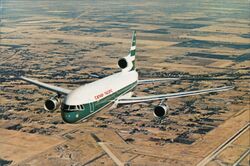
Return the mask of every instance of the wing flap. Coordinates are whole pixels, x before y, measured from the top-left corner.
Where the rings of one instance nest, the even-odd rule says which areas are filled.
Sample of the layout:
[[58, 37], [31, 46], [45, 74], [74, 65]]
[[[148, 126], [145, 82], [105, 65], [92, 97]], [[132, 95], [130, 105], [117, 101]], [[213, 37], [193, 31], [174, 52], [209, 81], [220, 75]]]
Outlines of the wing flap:
[[70, 90], [63, 88], [52, 85], [45, 83], [35, 80], [25, 77], [24, 78], [23, 76], [19, 78], [25, 81], [35, 85], [42, 88], [55, 92], [66, 95], [69, 93], [70, 93], [71, 90]]
[[224, 86], [224, 87], [209, 89], [193, 91], [185, 92], [173, 93], [169, 94], [157, 95], [145, 96], [141, 97], [137, 97], [123, 98], [118, 100], [117, 103], [119, 104], [123, 104], [136, 103], [152, 101], [165, 99], [174, 98], [189, 96], [201, 94], [215, 92], [224, 91], [229, 90], [235, 88], [231, 86]]
[[151, 83], [163, 82], [167, 82], [172, 81], [180, 80], [180, 78], [161, 78], [157, 79], [153, 79], [143, 80], [138, 80], [138, 83], [139, 85]]

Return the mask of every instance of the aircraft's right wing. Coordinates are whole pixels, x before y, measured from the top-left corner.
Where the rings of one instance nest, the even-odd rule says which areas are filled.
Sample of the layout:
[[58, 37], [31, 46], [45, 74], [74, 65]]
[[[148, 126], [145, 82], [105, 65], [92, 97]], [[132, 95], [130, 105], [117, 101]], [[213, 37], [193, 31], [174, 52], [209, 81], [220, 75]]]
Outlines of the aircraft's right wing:
[[137, 103], [153, 101], [157, 100], [161, 100], [171, 98], [175, 98], [189, 96], [201, 94], [215, 92], [224, 91], [229, 90], [235, 88], [231, 86], [224, 86], [224, 87], [209, 89], [193, 91], [183, 92], [174, 93], [158, 95], [145, 96], [139, 97], [135, 97], [121, 98], [116, 101], [117, 104], [128, 104]]
[[166, 82], [178, 80], [180, 80], [180, 78], [161, 78], [157, 79], [153, 79], [143, 80], [138, 80], [138, 85], [151, 83]]
[[28, 82], [37, 86], [51, 91], [56, 92], [60, 94], [66, 95], [72, 90], [70, 90], [63, 88], [48, 84], [35, 80], [21, 76], [20, 78], [23, 80]]

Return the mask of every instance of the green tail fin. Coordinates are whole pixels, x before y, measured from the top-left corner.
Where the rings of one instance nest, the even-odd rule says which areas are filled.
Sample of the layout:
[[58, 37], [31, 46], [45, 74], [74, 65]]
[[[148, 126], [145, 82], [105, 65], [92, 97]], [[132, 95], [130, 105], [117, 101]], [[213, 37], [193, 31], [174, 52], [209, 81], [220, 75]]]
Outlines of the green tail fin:
[[130, 54], [129, 54], [132, 59], [133, 57], [132, 64], [133, 62], [133, 66], [132, 70], [135, 70], [135, 63], [136, 49], [136, 31], [134, 31], [132, 37], [132, 41], [130, 50]]

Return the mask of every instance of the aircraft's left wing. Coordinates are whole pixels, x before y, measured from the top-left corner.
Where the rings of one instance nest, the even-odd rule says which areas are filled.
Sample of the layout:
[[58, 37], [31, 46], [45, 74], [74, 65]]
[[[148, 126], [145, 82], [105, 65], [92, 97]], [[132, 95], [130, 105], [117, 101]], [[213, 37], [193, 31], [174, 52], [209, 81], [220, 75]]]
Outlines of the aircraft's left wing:
[[35, 80], [28, 78], [22, 76], [21, 78], [20, 76], [21, 79], [37, 86], [51, 91], [56, 92], [60, 94], [67, 95], [71, 90], [63, 88], [48, 84]]
[[168, 94], [157, 95], [145, 96], [141, 97], [137, 97], [121, 98], [116, 101], [117, 104], [123, 104], [138, 103], [151, 101], [167, 99], [171, 98], [175, 98], [188, 96], [201, 94], [215, 92], [224, 91], [229, 90], [235, 88], [231, 86], [224, 86], [224, 87], [209, 89], [193, 91], [185, 92], [172, 93]]
[[138, 80], [138, 83], [139, 85], [144, 84], [152, 83], [163, 82], [167, 82], [171, 81], [180, 80], [180, 78], [160, 78], [158, 79], [154, 79], [142, 80]]

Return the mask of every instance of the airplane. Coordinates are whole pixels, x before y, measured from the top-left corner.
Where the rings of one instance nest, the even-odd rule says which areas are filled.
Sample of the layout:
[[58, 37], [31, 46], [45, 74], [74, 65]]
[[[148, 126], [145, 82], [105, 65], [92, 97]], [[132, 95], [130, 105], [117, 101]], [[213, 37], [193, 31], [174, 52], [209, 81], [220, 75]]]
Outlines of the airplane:
[[61, 115], [63, 120], [68, 123], [75, 123], [82, 120], [87, 120], [91, 116], [96, 113], [100, 111], [104, 108], [113, 104], [110, 108], [115, 108], [121, 104], [128, 104], [149, 102], [159, 100], [157, 101], [161, 101], [159, 105], [154, 108], [153, 113], [155, 117], [160, 118], [164, 118], [168, 114], [169, 106], [165, 104], [165, 100], [172, 98], [176, 98], [207, 93], [223, 91], [229, 90], [234, 88], [231, 86], [227, 86], [216, 88], [183, 92], [174, 93], [157, 95], [153, 95], [138, 97], [133, 97], [132, 92], [137, 85], [159, 82], [165, 82], [171, 80], [178, 80], [178, 78], [163, 78], [147, 80], [138, 80], [138, 73], [136, 70], [135, 60], [136, 56], [136, 31], [134, 31], [132, 37], [132, 41], [129, 53], [128, 55], [118, 60], [118, 65], [121, 71], [106, 77], [102, 78], [91, 83], [85, 84], [73, 90], [71, 90], [56, 86], [45, 83], [22, 76], [19, 78], [37, 86], [48, 90], [57, 93], [56, 95], [46, 100], [44, 106], [45, 110], [50, 111], [54, 111], [60, 107], [61, 111]]

